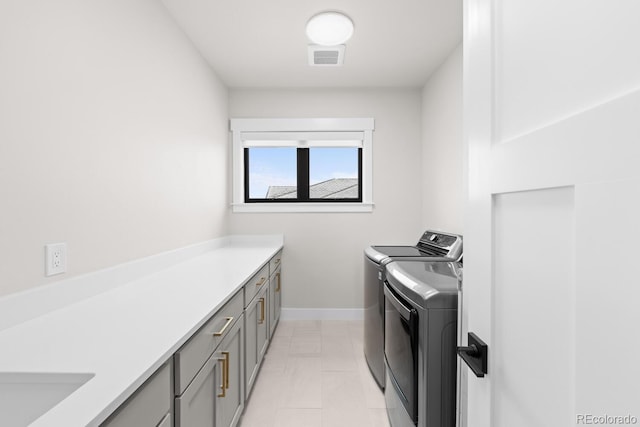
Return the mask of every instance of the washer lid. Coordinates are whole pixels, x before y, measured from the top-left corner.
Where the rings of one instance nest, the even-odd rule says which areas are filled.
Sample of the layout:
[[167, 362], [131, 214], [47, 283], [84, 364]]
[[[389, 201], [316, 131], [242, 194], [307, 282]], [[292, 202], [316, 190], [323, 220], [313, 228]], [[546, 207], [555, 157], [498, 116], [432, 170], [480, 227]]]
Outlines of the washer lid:
[[386, 265], [386, 277], [389, 284], [411, 301], [422, 308], [457, 308], [459, 284], [456, 263], [444, 262], [427, 262], [393, 261]]
[[392, 258], [407, 259], [421, 259], [425, 261], [432, 260], [446, 261], [453, 260], [449, 258], [446, 258], [436, 254], [431, 254], [421, 250], [413, 246], [370, 246], [365, 249], [365, 255], [371, 260], [378, 264], [382, 264]]
[[[414, 246], [372, 246], [373, 249], [387, 256], [396, 257], [423, 257], [434, 256], [434, 254], [430, 252], [421, 250]], [[436, 256], [441, 256], [436, 254], [435, 255]]]

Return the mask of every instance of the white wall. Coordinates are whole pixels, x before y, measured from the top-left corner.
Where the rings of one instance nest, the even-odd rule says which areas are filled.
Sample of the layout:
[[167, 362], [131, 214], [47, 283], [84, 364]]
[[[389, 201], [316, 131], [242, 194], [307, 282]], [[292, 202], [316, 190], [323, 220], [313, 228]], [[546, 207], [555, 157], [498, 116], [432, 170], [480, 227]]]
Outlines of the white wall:
[[[0, 225], [0, 294], [6, 294], [226, 234], [228, 202], [227, 90], [172, 21], [165, 9], [156, 0], [59, 0], [7, 0], [0, 3]], [[68, 273], [44, 279], [44, 244], [55, 242], [68, 242]]]
[[413, 244], [421, 233], [421, 189], [420, 156], [421, 151], [420, 122], [421, 97], [418, 89], [341, 89], [258, 90], [254, 89], [231, 89], [230, 94], [230, 116], [234, 118], [249, 117], [375, 117], [375, 128], [373, 140], [374, 174], [373, 190], [375, 207], [373, 213], [335, 213], [321, 214], [279, 213], [275, 214], [237, 213], [231, 214], [230, 227], [232, 232], [257, 233], [283, 233], [285, 237], [285, 250], [283, 264], [283, 306], [289, 308], [363, 308], [363, 249], [372, 244]]
[[464, 183], [463, 122], [462, 103], [462, 47], [458, 46], [427, 82], [422, 91], [422, 134], [423, 146], [422, 155], [423, 169], [422, 173], [424, 184], [422, 195], [422, 227], [463, 234], [463, 215], [465, 190]]

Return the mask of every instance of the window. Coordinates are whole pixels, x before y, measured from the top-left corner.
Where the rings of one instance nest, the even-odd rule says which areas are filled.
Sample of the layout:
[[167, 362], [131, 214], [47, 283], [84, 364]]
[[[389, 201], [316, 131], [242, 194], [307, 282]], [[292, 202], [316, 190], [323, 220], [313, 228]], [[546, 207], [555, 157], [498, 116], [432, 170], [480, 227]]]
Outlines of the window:
[[254, 147], [244, 148], [245, 194], [245, 202], [253, 201], [270, 200], [296, 199], [298, 183], [297, 149], [293, 147]]
[[330, 147], [325, 146], [306, 148], [280, 147], [244, 147], [245, 203], [276, 202], [362, 202], [361, 172], [362, 148], [356, 147]]
[[337, 212], [372, 211], [372, 205], [371, 172], [373, 119], [232, 119], [234, 170], [233, 212]]

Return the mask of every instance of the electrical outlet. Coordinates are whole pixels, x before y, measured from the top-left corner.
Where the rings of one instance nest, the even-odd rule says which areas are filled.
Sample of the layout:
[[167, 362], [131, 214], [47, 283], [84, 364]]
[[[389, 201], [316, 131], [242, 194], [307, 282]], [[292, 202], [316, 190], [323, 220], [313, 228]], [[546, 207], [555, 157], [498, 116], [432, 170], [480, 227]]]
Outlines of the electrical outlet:
[[66, 271], [67, 257], [67, 252], [66, 243], [58, 243], [54, 244], [49, 244], [45, 245], [45, 275], [50, 276], [67, 272]]

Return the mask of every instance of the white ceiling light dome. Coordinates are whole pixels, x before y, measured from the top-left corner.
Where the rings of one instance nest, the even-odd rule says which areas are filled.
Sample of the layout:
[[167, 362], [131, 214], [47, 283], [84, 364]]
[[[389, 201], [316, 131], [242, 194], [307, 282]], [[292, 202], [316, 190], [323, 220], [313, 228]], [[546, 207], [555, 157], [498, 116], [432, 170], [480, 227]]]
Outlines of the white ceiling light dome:
[[338, 12], [323, 12], [313, 16], [308, 22], [306, 26], [306, 33], [309, 39], [315, 44], [325, 46], [334, 46], [343, 44], [353, 36], [354, 26], [352, 20], [347, 16]]

